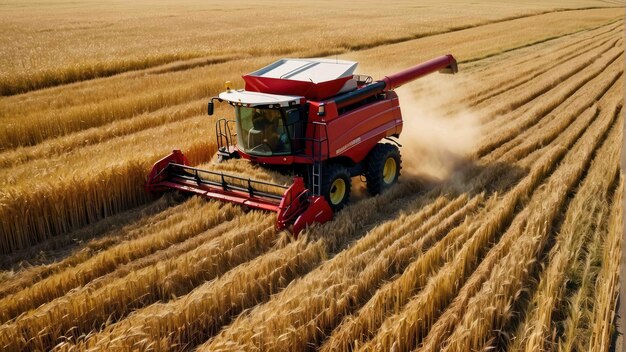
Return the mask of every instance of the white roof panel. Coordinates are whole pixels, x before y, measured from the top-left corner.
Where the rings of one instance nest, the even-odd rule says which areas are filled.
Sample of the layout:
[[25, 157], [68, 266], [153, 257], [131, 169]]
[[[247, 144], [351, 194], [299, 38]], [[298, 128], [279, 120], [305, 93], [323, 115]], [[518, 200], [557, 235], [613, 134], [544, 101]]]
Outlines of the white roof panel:
[[301, 98], [304, 98], [300, 96], [279, 95], [266, 93], [246, 91], [244, 90], [231, 90], [229, 91], [220, 93], [219, 96], [220, 99], [235, 103], [242, 103], [250, 106], [254, 106], [274, 104], [278, 104], [284, 107], [289, 106], [290, 102], [298, 103]]
[[351, 77], [358, 63], [351, 61], [324, 59], [282, 59], [263, 68], [249, 74], [251, 76], [266, 77], [271, 78], [284, 79], [317, 83], [329, 81], [344, 77]]

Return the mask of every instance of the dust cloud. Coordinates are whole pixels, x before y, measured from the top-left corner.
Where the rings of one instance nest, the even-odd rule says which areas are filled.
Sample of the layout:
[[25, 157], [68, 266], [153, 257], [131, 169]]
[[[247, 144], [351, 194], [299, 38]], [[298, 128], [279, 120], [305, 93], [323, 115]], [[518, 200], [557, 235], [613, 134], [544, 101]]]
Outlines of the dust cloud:
[[397, 90], [404, 123], [400, 138], [403, 167], [403, 172], [438, 181], [448, 179], [454, 172], [467, 165], [468, 159], [475, 147], [481, 136], [480, 123], [477, 117], [470, 109], [463, 106], [460, 100], [462, 87], [457, 77], [445, 75], [438, 75], [429, 77], [421, 81], [418, 87], [410, 89], [405, 86]]

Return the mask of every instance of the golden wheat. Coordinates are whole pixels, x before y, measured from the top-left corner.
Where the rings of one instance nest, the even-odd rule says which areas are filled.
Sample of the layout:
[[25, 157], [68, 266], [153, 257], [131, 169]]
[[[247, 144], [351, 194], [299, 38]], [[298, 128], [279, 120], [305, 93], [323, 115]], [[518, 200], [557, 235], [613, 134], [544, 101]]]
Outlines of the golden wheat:
[[[469, 6], [465, 1], [453, 1], [446, 5], [429, 8], [427, 20], [422, 17], [422, 9], [403, 1], [390, 8], [370, 1], [358, 7], [327, 2], [317, 6], [296, 2], [280, 3], [270, 2], [263, 5], [267, 8], [277, 8], [281, 11], [262, 12], [270, 26], [241, 26], [241, 19], [259, 17], [260, 10], [254, 3], [222, 4], [219, 9], [203, 3], [177, 4], [176, 8], [163, 4], [157, 5], [140, 1], [129, 4], [116, 4], [105, 7], [90, 3], [91, 12], [81, 13], [72, 24], [63, 20], [66, 9], [52, 3], [36, 6], [26, 3], [2, 16], [3, 30], [11, 34], [2, 37], [2, 65], [5, 69], [0, 76], [0, 94], [4, 95], [119, 73], [186, 59], [204, 57], [198, 64], [224, 61], [236, 57], [279, 55], [318, 56], [325, 52], [329, 54], [401, 41], [421, 36], [480, 25], [508, 17], [513, 18], [565, 8], [573, 8], [597, 5], [594, 1], [579, 1], [575, 3], [560, 1], [542, 3], [507, 5], [492, 1], [487, 12], [480, 6]], [[382, 33], [376, 29], [388, 24], [388, 19], [377, 16], [382, 11], [396, 19], [394, 28]], [[454, 20], [450, 20], [450, 11], [455, 12], [460, 5], [464, 7], [463, 15]], [[296, 31], [308, 40], [294, 40], [287, 34]], [[364, 28], [355, 18], [369, 18], [369, 28]], [[296, 18], [290, 15], [295, 12], [309, 13], [308, 18]], [[81, 41], [81, 35], [90, 37], [92, 41], [86, 44]], [[114, 35], [101, 35], [111, 31], [110, 26], [115, 26]], [[214, 33], [208, 41], [206, 33]], [[319, 18], [325, 18], [324, 23], [320, 23]], [[21, 60], [10, 60], [17, 56]]]
[[[64, 269], [80, 264], [98, 252], [104, 250], [122, 242], [143, 235], [145, 231], [135, 231], [154, 221], [158, 221], [169, 215], [171, 211], [175, 211], [180, 198], [173, 194], [165, 196], [154, 202], [104, 219], [90, 226], [43, 242], [27, 249], [3, 256], [1, 266], [5, 268], [18, 268], [27, 261], [32, 266], [19, 270], [19, 275], [15, 275], [0, 287], [0, 298], [18, 291]], [[33, 259], [33, 252], [48, 253], [40, 258]], [[71, 255], [64, 256], [68, 248], [75, 248]]]
[[[266, 300], [273, 294], [285, 287], [292, 279], [316, 266], [326, 256], [321, 241], [307, 244], [300, 240], [240, 266], [218, 279], [205, 283], [186, 295], [164, 304], [155, 304], [135, 312], [132, 316], [106, 328], [99, 334], [88, 336], [84, 342], [80, 341], [81, 348], [102, 347], [119, 349], [148, 348], [148, 346], [160, 346], [165, 349], [191, 342], [200, 343], [205, 338], [217, 332], [217, 329], [243, 310]], [[66, 346], [67, 349], [74, 346]]]
[[[73, 288], [82, 286], [133, 261], [150, 255], [158, 251], [158, 255], [161, 259], [165, 258], [165, 249], [170, 250], [178, 243], [186, 240], [221, 223], [243, 215], [241, 210], [230, 205], [223, 207], [220, 203], [212, 202], [207, 203], [204, 199], [195, 198], [180, 207], [175, 214], [155, 224], [135, 230], [146, 234], [135, 240], [127, 241], [97, 254], [84, 262], [38, 282], [27, 288], [0, 301], [0, 322], [6, 322], [22, 313], [65, 294]], [[215, 237], [221, 233], [211, 234]], [[208, 236], [204, 241], [211, 240]]]
[[617, 299], [620, 275], [620, 264], [623, 228], [621, 220], [623, 209], [623, 198], [624, 180], [620, 176], [619, 185], [612, 200], [612, 206], [607, 238], [604, 252], [601, 271], [596, 286], [596, 292], [599, 292], [597, 301], [594, 305], [594, 312], [593, 327], [590, 329], [592, 333], [590, 339], [590, 351], [608, 351], [611, 343], [610, 338], [612, 328], [611, 326], [616, 314], [616, 303]]
[[[110, 121], [130, 118], [140, 113], [191, 100], [217, 92], [222, 81], [233, 78], [229, 70], [244, 72], [263, 63], [271, 62], [271, 57], [252, 60], [238, 60], [205, 66], [200, 65], [188, 70], [169, 69], [164, 72], [156, 70], [154, 74], [142, 75], [130, 72], [127, 76], [113, 77], [103, 80], [97, 87], [98, 93], [93, 95], [93, 85], [88, 82], [78, 84], [79, 88], [90, 94], [76, 94], [76, 87], [60, 87], [48, 92], [32, 92], [35, 101], [29, 99], [27, 103], [17, 97], [8, 99], [1, 110], [8, 111], [3, 126], [16, 125], [18, 130], [9, 130], [17, 136], [26, 135], [18, 129], [31, 125], [33, 133], [46, 133], [47, 127], [39, 124], [45, 123], [63, 134], [73, 129], [99, 125]], [[33, 177], [33, 169], [37, 169], [39, 175], [49, 175], [50, 179], [38, 179], [36, 193], [31, 197], [9, 190], [5, 202], [8, 208], [3, 217], [10, 219], [5, 230], [18, 240], [7, 243], [8, 251], [24, 247], [58, 233], [63, 233], [108, 215], [142, 203], [145, 199], [140, 189], [141, 179], [138, 175], [144, 175], [152, 162], [158, 158], [156, 153], [142, 161], [139, 168], [119, 167], [114, 171], [105, 169], [111, 162], [104, 162], [103, 155], [119, 147], [105, 142], [108, 148], [103, 152], [97, 152], [94, 147], [91, 155], [81, 155], [79, 161], [95, 161], [81, 167], [76, 161], [60, 159], [52, 163], [26, 164], [23, 168], [11, 169], [2, 179], [21, 181]], [[119, 141], [122, 145], [132, 147], [127, 149], [126, 155], [135, 154], [138, 150], [152, 149], [155, 143], [167, 144], [168, 134], [178, 134], [185, 130], [189, 138], [183, 149], [200, 162], [208, 160], [214, 148], [211, 143], [202, 143], [206, 139], [199, 119], [186, 119], [177, 131], [153, 131], [152, 141], [132, 142], [130, 138]], [[561, 12], [545, 15], [566, 26], [556, 26], [558, 33], [594, 23], [602, 23], [614, 16], [609, 10], [588, 10], [595, 14], [582, 22], [571, 21], [574, 12]], [[57, 194], [95, 193], [96, 205], [105, 208], [106, 214], [87, 214], [83, 211], [86, 200], [76, 196], [62, 200]], [[89, 180], [83, 189], [72, 190], [74, 180], [68, 180], [68, 168], [56, 169], [55, 165], [73, 164], [72, 170], [89, 170], [90, 176], [75, 175], [74, 179]], [[112, 173], [121, 175], [112, 185], [118, 187], [118, 183], [126, 182], [126, 187], [107, 196], [99, 191], [103, 185], [97, 185], [95, 180], [113, 179]], [[27, 204], [37, 204], [31, 217], [47, 216], [59, 220], [51, 224], [44, 224], [30, 221], [31, 212], [19, 207], [14, 203]], [[522, 27], [538, 18], [514, 20], [515, 25]], [[40, 119], [42, 112], [49, 112], [51, 105], [56, 111], [50, 118]], [[109, 205], [110, 199], [127, 197], [127, 201]], [[25, 232], [37, 233], [31, 240], [22, 240]], [[200, 137], [191, 137], [187, 132], [197, 130]], [[546, 34], [538, 32], [527, 34], [536, 38]], [[166, 154], [168, 148], [159, 147], [160, 155]], [[425, 45], [437, 40], [424, 37]], [[215, 77], [209, 83], [203, 78], [209, 75]], [[476, 54], [471, 48], [467, 48], [469, 56]], [[34, 199], [50, 199], [43, 203], [34, 201]], [[210, 92], [203, 88], [206, 84], [211, 84]], [[206, 155], [199, 151], [207, 147]], [[59, 208], [55, 205], [68, 203]], [[155, 93], [155, 86], [161, 91]], [[126, 95], [133, 95], [133, 100]], [[411, 56], [413, 61], [419, 59]], [[490, 27], [485, 30], [495, 30]]]
[[[468, 272], [472, 271], [473, 267], [479, 260], [480, 254], [499, 232], [501, 227], [511, 221], [515, 208], [520, 200], [527, 197], [550, 171], [552, 167], [565, 151], [560, 148], [553, 148], [531, 172], [528, 176], [504, 197], [473, 236], [467, 241], [453, 263], [431, 277], [424, 290], [408, 303], [398, 315], [389, 317], [376, 336], [362, 348], [370, 350], [390, 348], [393, 343], [397, 349], [404, 350], [412, 348], [416, 343], [419, 336], [423, 336], [424, 331], [433, 320], [433, 315], [441, 308], [437, 303], [445, 305], [446, 297], [451, 297]], [[406, 337], [400, 341], [398, 337], [399, 333]]]
[[115, 319], [125, 315], [132, 308], [187, 293], [198, 283], [213, 278], [269, 249], [275, 234], [272, 228], [267, 227], [276, 219], [266, 217], [259, 213], [251, 213], [235, 221], [250, 225], [244, 227], [234, 224], [232, 229], [184, 254], [129, 273], [124, 277], [117, 278], [103, 286], [92, 291], [86, 287], [39, 307], [0, 327], [0, 344], [8, 350], [20, 350], [26, 348], [43, 348], [69, 332], [76, 337], [90, 330], [92, 326], [102, 324], [111, 319]]
[[[229, 4], [203, 12], [208, 4], [190, 3], [167, 9], [168, 4], [110, 4], [95, 21], [92, 13], [78, 13], [74, 4], [45, 3], [25, 17], [34, 4], [5, 4], [0, 62], [15, 56], [0, 71], [0, 94], [17, 94], [0, 98], [0, 253], [9, 254], [0, 260], [0, 349], [5, 350], [353, 350], [529, 349], [606, 350], [612, 334], [619, 274], [622, 184], [617, 179], [623, 98], [623, 3], [590, 1], [507, 4], [490, 0], [470, 5], [464, 0], [419, 5], [403, 0], [392, 3], [335, 4], [265, 3], [262, 17], [259, 6], [248, 2]], [[182, 149], [195, 166], [284, 185], [290, 185], [293, 175], [266, 170], [242, 160], [215, 164], [214, 118], [205, 115], [206, 99], [220, 91], [224, 80], [242, 86], [240, 75], [285, 56], [322, 55], [360, 61], [359, 71], [378, 78], [450, 50], [460, 60], [461, 72], [453, 78], [434, 75], [398, 92], [407, 119], [412, 117], [410, 95], [420, 96], [426, 114], [437, 114], [436, 124], [468, 116], [480, 133], [476, 143], [456, 157], [449, 178], [426, 179], [405, 168], [400, 183], [377, 197], [362, 197], [363, 183], [355, 180], [355, 200], [328, 223], [307, 228], [297, 240], [274, 229], [275, 216], [196, 198], [168, 197], [152, 203], [141, 187], [153, 162], [175, 149]], [[432, 149], [460, 142], [448, 136]], [[229, 106], [218, 106], [217, 116], [231, 115]], [[241, 17], [264, 19], [241, 27]], [[403, 158], [418, 160], [405, 144]], [[306, 20], [293, 15], [295, 9], [311, 14]], [[260, 187], [267, 192], [282, 193], [282, 188]], [[388, 32], [379, 29], [392, 21], [395, 25]], [[128, 39], [130, 17], [135, 39]], [[46, 54], [34, 48], [45, 41]], [[97, 4], [84, 4], [84, 9], [100, 9]], [[68, 12], [77, 20], [66, 22]], [[112, 42], [109, 30], [118, 33]]]
[[596, 155], [586, 177], [569, 206], [562, 226], [548, 259], [549, 266], [545, 269], [523, 323], [520, 327], [521, 336], [515, 338], [512, 350], [519, 350], [523, 349], [527, 351], [543, 350], [552, 330], [551, 323], [551, 316], [556, 309], [563, 293], [563, 283], [565, 279], [566, 268], [570, 266], [578, 255], [584, 242], [589, 240], [588, 235], [593, 232], [592, 227], [598, 214], [602, 212], [604, 200], [608, 195], [619, 166], [619, 152], [621, 136], [621, 130], [616, 124]]
[[615, 110], [610, 108], [601, 112], [602, 118], [596, 120], [592, 126], [565, 157], [562, 165], [549, 180], [545, 188], [541, 189], [540, 195], [531, 200], [530, 209], [536, 209], [529, 218], [525, 228], [525, 234], [517, 240], [516, 250], [505, 256], [492, 272], [489, 280], [483, 284], [480, 292], [468, 302], [468, 309], [450, 337], [444, 350], [457, 350], [463, 346], [471, 348], [480, 348], [491, 338], [491, 334], [505, 323], [512, 307], [514, 297], [522, 286], [524, 281], [530, 274], [534, 263], [533, 259], [543, 250], [553, 220], [564, 201], [567, 191], [578, 179], [583, 172], [585, 166], [589, 161], [598, 142], [614, 120]]
[[535, 105], [515, 121], [517, 122], [512, 126], [506, 125], [497, 132], [497, 137], [494, 141], [486, 138], [477, 151], [477, 155], [485, 155], [501, 145], [505, 141], [509, 140], [518, 135], [526, 129], [536, 123], [547, 113], [558, 107], [581, 87], [590, 80], [594, 78], [603, 71], [608, 64], [619, 57], [621, 52], [619, 48], [615, 48], [610, 55], [591, 53], [582, 58], [583, 63], [581, 67], [589, 66], [587, 70], [577, 73], [572, 80], [566, 81], [566, 86], [560, 85], [557, 90], [558, 94], [550, 94], [545, 97], [547, 101]]

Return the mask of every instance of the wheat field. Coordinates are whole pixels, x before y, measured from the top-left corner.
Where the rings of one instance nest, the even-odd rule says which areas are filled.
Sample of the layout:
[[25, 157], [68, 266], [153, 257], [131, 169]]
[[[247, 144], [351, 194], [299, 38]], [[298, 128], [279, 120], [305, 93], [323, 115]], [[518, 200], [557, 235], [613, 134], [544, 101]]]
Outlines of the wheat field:
[[[624, 181], [621, 168], [624, 116], [624, 2], [599, 0], [502, 2], [492, 0], [313, 2], [266, 0], [223, 3], [199, 1], [38, 2], [27, 0], [0, 3], [0, 349], [4, 351], [95, 351], [99, 350], [340, 351], [608, 351], [615, 344], [617, 304], [621, 273]], [[175, 149], [182, 149], [193, 165], [288, 185], [291, 177], [242, 162], [215, 163], [215, 117], [206, 116], [206, 103], [229, 80], [241, 87], [241, 75], [283, 57], [327, 57], [359, 61], [358, 72], [378, 78], [449, 52], [460, 62], [458, 75], [432, 75], [398, 89], [404, 120], [402, 142], [403, 173], [398, 184], [379, 196], [366, 196], [363, 184], [356, 183], [354, 201], [327, 223], [306, 229], [297, 239], [274, 228], [276, 215], [172, 192], [156, 199], [144, 193], [143, 184], [153, 163]], [[216, 117], [228, 116], [232, 111], [217, 105]]]

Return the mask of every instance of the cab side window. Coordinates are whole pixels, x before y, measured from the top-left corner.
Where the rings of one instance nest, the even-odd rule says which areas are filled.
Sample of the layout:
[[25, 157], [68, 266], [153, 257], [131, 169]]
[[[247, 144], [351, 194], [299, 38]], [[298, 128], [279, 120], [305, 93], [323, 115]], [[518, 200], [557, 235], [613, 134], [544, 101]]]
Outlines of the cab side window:
[[304, 137], [304, 129], [305, 125], [303, 120], [301, 117], [301, 108], [293, 108], [285, 111], [288, 132], [289, 136], [293, 143], [294, 151], [300, 150], [304, 144], [302, 140]]

